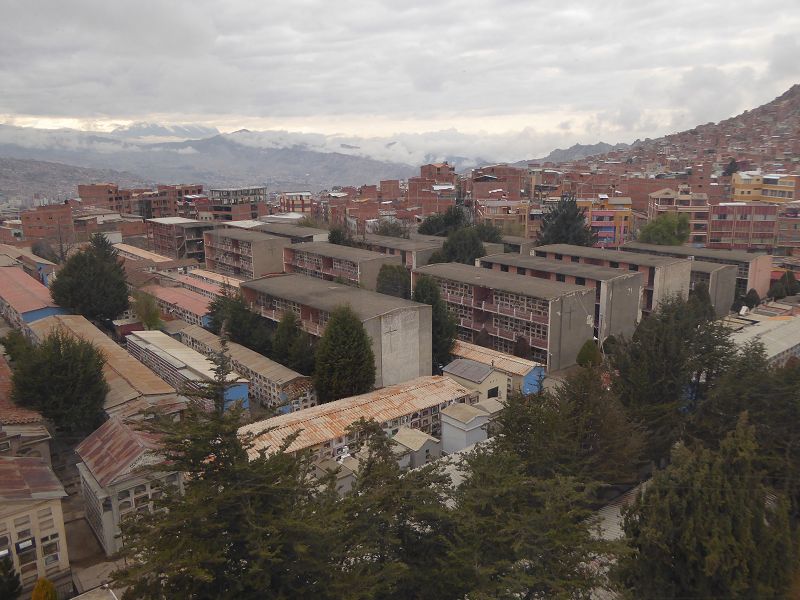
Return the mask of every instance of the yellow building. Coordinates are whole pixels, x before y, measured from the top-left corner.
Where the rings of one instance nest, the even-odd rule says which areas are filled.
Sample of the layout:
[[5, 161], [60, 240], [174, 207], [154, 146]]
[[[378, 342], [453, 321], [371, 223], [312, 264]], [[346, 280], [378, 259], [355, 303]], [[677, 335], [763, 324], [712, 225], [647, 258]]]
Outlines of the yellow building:
[[780, 204], [796, 200], [800, 178], [796, 175], [778, 174], [763, 174], [759, 171], [734, 173], [732, 180], [732, 195], [734, 201], [753, 201]]
[[68, 597], [72, 590], [72, 584], [61, 503], [66, 494], [63, 487], [48, 465], [39, 458], [25, 457], [0, 457], [0, 558], [10, 557], [23, 585], [23, 597], [27, 597], [38, 578], [46, 578], [53, 582], [61, 598]]

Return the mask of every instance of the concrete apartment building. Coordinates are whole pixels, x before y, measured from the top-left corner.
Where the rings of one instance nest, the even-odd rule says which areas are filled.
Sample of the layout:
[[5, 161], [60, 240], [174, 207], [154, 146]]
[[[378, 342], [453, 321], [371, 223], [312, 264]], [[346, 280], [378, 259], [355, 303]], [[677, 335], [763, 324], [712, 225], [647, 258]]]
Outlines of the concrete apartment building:
[[329, 233], [327, 230], [301, 226], [289, 223], [269, 222], [258, 220], [244, 220], [240, 221], [227, 222], [221, 225], [222, 227], [244, 229], [260, 231], [275, 236], [287, 238], [293, 243], [316, 242], [323, 242], [328, 240]]
[[776, 244], [776, 226], [779, 216], [779, 206], [761, 202], [725, 202], [709, 207], [708, 236], [706, 247], [719, 250], [740, 250], [751, 251], [756, 250], [770, 252]]
[[151, 283], [141, 288], [141, 292], [148, 294], [154, 298], [161, 312], [162, 318], [167, 321], [176, 319], [180, 319], [189, 323], [204, 326], [208, 326], [211, 320], [210, 309], [211, 300], [207, 295], [203, 295], [182, 287], [169, 287]]
[[59, 598], [69, 598], [73, 589], [61, 501], [68, 495], [48, 464], [40, 459], [31, 457], [0, 457], [0, 559], [10, 558], [15, 572], [19, 574], [22, 587], [22, 597], [29, 597], [38, 578], [47, 578], [54, 584]]
[[172, 262], [174, 259], [125, 243], [116, 243], [112, 245], [118, 253], [119, 256], [130, 260], [139, 261], [150, 261], [154, 263], [163, 263]]
[[640, 305], [643, 283], [643, 274], [587, 264], [558, 261], [532, 256], [517, 254], [487, 255], [475, 261], [479, 266], [497, 271], [513, 273], [553, 281], [583, 286], [592, 289], [595, 297], [594, 320], [594, 336], [601, 341], [610, 335], [630, 337], [641, 317]]
[[309, 191], [294, 191], [290, 192], [282, 192], [278, 194], [278, 200], [279, 208], [282, 213], [293, 213], [308, 214], [312, 212], [313, 208], [313, 194]]
[[23, 269], [13, 266], [1, 266], [0, 271], [0, 315], [5, 318], [12, 327], [26, 331], [28, 324], [52, 315], [63, 314], [68, 312], [54, 303], [51, 297], [49, 289], [37, 280], [27, 274]]
[[642, 299], [639, 306], [644, 316], [658, 308], [659, 303], [670, 296], [688, 297], [690, 281], [691, 265], [689, 260], [666, 256], [656, 256], [623, 252], [627, 245], [621, 246], [619, 251], [563, 244], [553, 244], [534, 248], [533, 255], [538, 257], [580, 264], [586, 264], [643, 273]]
[[80, 443], [75, 450], [80, 460], [77, 465], [85, 507], [86, 519], [108, 557], [122, 549], [123, 543], [120, 530], [120, 521], [128, 515], [153, 511], [153, 503], [168, 485], [182, 485], [180, 473], [166, 473], [158, 475], [141, 473], [140, 467], [160, 463], [161, 459], [158, 453], [158, 439], [153, 434], [145, 432], [118, 418], [111, 418]]
[[[207, 357], [161, 331], [152, 330], [131, 332], [126, 338], [126, 347], [130, 354], [177, 390], [203, 391], [204, 385], [213, 382], [215, 377], [214, 364]], [[228, 379], [224, 396], [226, 408], [239, 402], [244, 409], [249, 409], [248, 380], [234, 371]]]
[[[280, 412], [292, 412], [315, 406], [317, 402], [311, 378], [303, 375], [239, 344], [228, 342], [227, 347], [232, 366], [236, 371], [249, 380], [249, 398], [264, 407], [278, 408]], [[206, 356], [220, 352], [222, 347], [218, 336], [199, 326], [191, 325], [181, 330], [178, 335], [180, 342]]]
[[459, 338], [469, 342], [475, 341], [479, 334], [490, 336], [494, 349], [512, 354], [521, 342], [528, 346], [534, 360], [547, 365], [548, 370], [559, 370], [572, 365], [581, 346], [593, 336], [595, 294], [593, 290], [580, 286], [531, 278], [522, 278], [517, 275], [456, 263], [444, 263], [425, 266], [412, 271], [412, 289], [421, 275], [431, 276], [438, 285], [443, 299], [459, 324]]
[[205, 259], [203, 241], [203, 232], [213, 228], [213, 224], [182, 217], [166, 217], [147, 220], [147, 236], [152, 248], [153, 252], [173, 259], [192, 258], [202, 263]]
[[242, 295], [254, 311], [273, 321], [280, 321], [285, 311], [291, 311], [296, 314], [303, 329], [318, 338], [323, 333], [331, 312], [338, 306], [349, 305], [362, 322], [372, 342], [376, 371], [376, 387], [392, 385], [431, 373], [431, 306], [298, 274], [288, 274], [283, 276], [269, 277], [241, 283]]
[[287, 238], [270, 235], [259, 231], [224, 228], [204, 232], [204, 241], [206, 265], [209, 270], [243, 279], [254, 279], [270, 273], [283, 273], [284, 248], [291, 243]]
[[749, 289], [755, 289], [761, 297], [765, 296], [770, 286], [772, 259], [768, 254], [729, 250], [719, 250], [707, 248], [697, 248], [682, 246], [666, 246], [636, 242], [631, 242], [623, 246], [621, 250], [632, 253], [645, 254], [656, 256], [676, 257], [715, 263], [735, 265], [737, 269], [736, 295], [745, 295]]
[[456, 339], [451, 353], [454, 357], [466, 359], [481, 363], [504, 374], [506, 378], [506, 387], [507, 395], [514, 392], [519, 392], [526, 395], [535, 393], [539, 390], [540, 384], [545, 376], [545, 366], [539, 363], [481, 346]]
[[376, 290], [378, 273], [383, 265], [401, 265], [401, 257], [389, 255], [353, 247], [322, 242], [311, 242], [287, 246], [283, 250], [283, 270], [287, 273], [297, 273], [329, 281], [337, 280], [349, 285], [361, 287], [370, 290]]
[[240, 428], [240, 434], [255, 435], [254, 443], [249, 452], [252, 459], [261, 451], [276, 452], [290, 435], [300, 433], [285, 450], [289, 453], [309, 451], [318, 459], [337, 458], [357, 440], [347, 436], [346, 429], [361, 418], [376, 421], [389, 436], [393, 436], [404, 426], [438, 437], [441, 433], [440, 412], [454, 403], [474, 404], [477, 400], [477, 394], [442, 376], [427, 376], [413, 379], [404, 383], [385, 387], [368, 393], [327, 403], [304, 410], [263, 420]]
[[246, 188], [222, 188], [209, 190], [206, 202], [197, 201], [198, 213], [198, 219], [206, 221], [233, 221], [249, 219], [254, 219], [267, 212], [268, 193], [266, 187], [250, 187]]
[[432, 239], [408, 239], [370, 234], [366, 234], [363, 238], [359, 238], [360, 245], [366, 249], [388, 255], [399, 255], [403, 265], [409, 270], [427, 265], [430, 257], [433, 253], [441, 248], [446, 238]]
[[177, 400], [175, 389], [142, 364], [82, 316], [74, 315], [58, 315], [42, 319], [32, 324], [31, 329], [34, 341], [38, 342], [51, 332], [59, 329], [77, 338], [90, 342], [102, 352], [106, 361], [103, 367], [103, 374], [109, 388], [104, 405], [104, 410], [108, 416], [133, 414], [139, 409], [159, 407], [172, 409], [180, 404]]
[[707, 287], [711, 301], [717, 316], [721, 317], [729, 313], [736, 295], [736, 282], [737, 270], [736, 266], [695, 260], [691, 263], [690, 289], [694, 290], [697, 285], [703, 284]]

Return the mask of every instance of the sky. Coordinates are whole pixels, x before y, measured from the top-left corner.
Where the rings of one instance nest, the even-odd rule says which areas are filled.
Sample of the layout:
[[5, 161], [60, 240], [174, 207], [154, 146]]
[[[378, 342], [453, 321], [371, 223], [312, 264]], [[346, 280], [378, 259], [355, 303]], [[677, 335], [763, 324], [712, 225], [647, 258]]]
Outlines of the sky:
[[487, 144], [523, 158], [576, 143], [623, 142], [657, 136], [729, 117], [773, 99], [800, 79], [800, 1], [742, 2], [735, 0], [611, 0], [599, 1], [501, 0], [486, 2], [443, 0], [296, 0], [279, 2], [275, 0], [72, 0], [0, 1], [0, 123], [48, 128], [63, 127], [102, 131], [137, 121], [202, 124], [228, 133], [242, 128], [357, 138], [413, 137], [422, 146], [446, 139], [457, 152], [459, 140]]

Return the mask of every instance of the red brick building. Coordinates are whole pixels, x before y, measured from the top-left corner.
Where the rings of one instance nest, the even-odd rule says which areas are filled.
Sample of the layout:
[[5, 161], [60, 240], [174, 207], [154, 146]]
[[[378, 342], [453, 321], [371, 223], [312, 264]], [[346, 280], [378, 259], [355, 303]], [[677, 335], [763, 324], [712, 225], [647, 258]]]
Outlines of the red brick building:
[[72, 210], [68, 204], [55, 204], [53, 205], [41, 206], [22, 212], [21, 217], [23, 234], [26, 239], [31, 240], [41, 239], [58, 240], [69, 243], [75, 239]]
[[708, 248], [733, 250], [762, 250], [771, 251], [775, 243], [778, 206], [759, 202], [729, 202], [710, 206], [708, 224]]

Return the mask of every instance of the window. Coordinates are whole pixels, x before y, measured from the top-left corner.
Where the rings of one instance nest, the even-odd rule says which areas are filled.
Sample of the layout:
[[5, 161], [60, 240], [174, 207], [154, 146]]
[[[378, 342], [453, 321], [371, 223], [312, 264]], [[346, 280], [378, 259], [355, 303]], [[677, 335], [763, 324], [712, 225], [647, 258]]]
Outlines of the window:
[[611, 261], [610, 263], [610, 267], [613, 268], [619, 268], [619, 263], [614, 261]]
[[572, 256], [571, 258], [571, 262], [576, 263], [578, 263], [580, 259], [578, 256]]
[[563, 255], [558, 253], [557, 252], [554, 256], [556, 260], [561, 260], [563, 259]]
[[633, 264], [629, 264], [628, 267], [629, 271], [638, 271], [638, 266]]
[[576, 277], [575, 280], [576, 285], [582, 285], [580, 286], [586, 285], [586, 282], [585, 278], [581, 277]]
[[561, 282], [565, 282], [565, 275], [563, 274], [556, 274], [556, 281]]
[[499, 397], [499, 388], [500, 387], [496, 386], [492, 388], [490, 388], [487, 392], [487, 398], [495, 398]]

